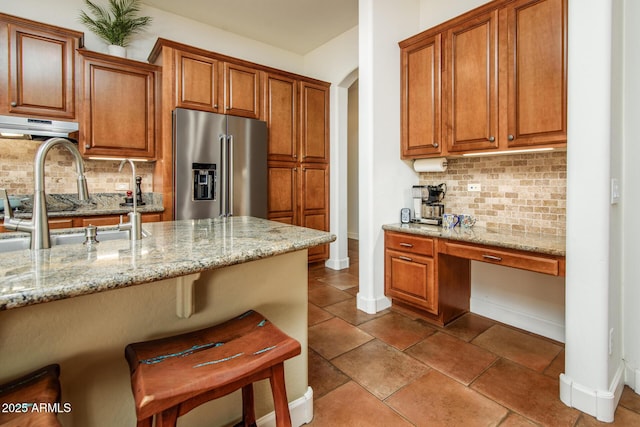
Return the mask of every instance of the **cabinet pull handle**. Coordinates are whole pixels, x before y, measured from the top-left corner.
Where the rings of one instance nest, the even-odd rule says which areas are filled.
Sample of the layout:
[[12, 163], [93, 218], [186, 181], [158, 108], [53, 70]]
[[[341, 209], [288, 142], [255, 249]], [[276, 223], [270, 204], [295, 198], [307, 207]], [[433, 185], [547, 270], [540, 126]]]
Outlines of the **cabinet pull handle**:
[[433, 142], [432, 145], [434, 148], [438, 148], [439, 147], [439, 143], [437, 142]]
[[497, 256], [489, 255], [483, 254], [485, 255], [482, 255], [483, 258], [488, 260], [495, 261], [499, 262], [502, 261], [502, 258]]
[[10, 103], [11, 107], [15, 107], [17, 106], [17, 102], [15, 101], [13, 101]]
[[413, 246], [412, 244], [401, 242], [399, 245], [403, 247], [405, 247], [412, 248]]
[[413, 262], [412, 258], [407, 257], [403, 256], [399, 256], [398, 258], [405, 261], [412, 262]]
[[510, 134], [508, 136], [508, 140], [511, 141], [513, 141], [515, 139], [514, 135]]
[[489, 142], [493, 142], [495, 141], [495, 137], [494, 136], [490, 136], [489, 138], [488, 136], [488, 140]]

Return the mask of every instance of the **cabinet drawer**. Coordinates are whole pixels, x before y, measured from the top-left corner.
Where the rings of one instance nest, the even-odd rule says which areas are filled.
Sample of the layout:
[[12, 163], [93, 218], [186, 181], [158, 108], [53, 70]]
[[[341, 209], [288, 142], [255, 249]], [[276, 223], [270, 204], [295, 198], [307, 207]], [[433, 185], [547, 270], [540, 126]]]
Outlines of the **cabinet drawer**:
[[390, 249], [429, 256], [433, 256], [434, 252], [434, 239], [402, 233], [386, 232], [385, 237], [385, 248]]
[[560, 261], [559, 257], [547, 256], [514, 250], [500, 250], [493, 248], [476, 245], [472, 245], [449, 242], [445, 242], [440, 252], [453, 256], [521, 269], [553, 275], [557, 276], [561, 275]]

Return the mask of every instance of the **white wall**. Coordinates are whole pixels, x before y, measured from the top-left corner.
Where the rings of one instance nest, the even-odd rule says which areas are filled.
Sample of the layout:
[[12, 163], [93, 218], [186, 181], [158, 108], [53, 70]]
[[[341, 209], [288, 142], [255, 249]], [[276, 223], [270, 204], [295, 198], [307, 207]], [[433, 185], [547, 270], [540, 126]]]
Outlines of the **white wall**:
[[623, 314], [623, 334], [623, 347], [627, 371], [625, 381], [640, 394], [640, 334], [637, 329], [640, 324], [640, 268], [637, 261], [637, 255], [640, 251], [640, 223], [635, 218], [640, 210], [640, 193], [636, 187], [640, 181], [640, 170], [636, 163], [640, 156], [640, 146], [638, 142], [640, 136], [640, 81], [637, 77], [640, 73], [640, 51], [638, 51], [636, 41], [640, 39], [640, 29], [637, 24], [640, 19], [640, 2], [633, 0], [623, 0], [624, 55], [623, 72], [624, 77], [623, 104], [624, 111], [622, 161], [622, 201], [621, 205], [624, 229], [622, 236], [622, 248]]
[[[243, 37], [153, 8], [142, 5], [140, 14], [153, 17], [153, 22], [146, 32], [135, 37], [128, 49], [127, 57], [145, 62], [157, 38], [161, 37], [269, 66], [297, 73], [303, 74], [304, 64], [302, 56], [253, 40]], [[2, 1], [2, 13], [85, 32], [85, 48], [99, 52], [106, 52], [106, 44], [98, 38], [78, 21], [78, 14], [81, 9], [87, 10], [83, 0], [59, 0], [53, 1], [31, 0], [22, 0], [18, 1]], [[309, 77], [316, 77], [313, 73]]]

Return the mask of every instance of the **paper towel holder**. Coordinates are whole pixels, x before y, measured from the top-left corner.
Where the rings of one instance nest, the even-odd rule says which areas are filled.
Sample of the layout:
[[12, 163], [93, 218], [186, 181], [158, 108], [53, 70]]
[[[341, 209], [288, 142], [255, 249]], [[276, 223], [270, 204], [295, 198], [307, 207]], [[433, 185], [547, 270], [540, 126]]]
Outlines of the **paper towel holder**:
[[413, 165], [414, 171], [419, 172], [446, 172], [448, 164], [447, 157], [439, 157], [437, 158], [433, 158], [415, 159]]

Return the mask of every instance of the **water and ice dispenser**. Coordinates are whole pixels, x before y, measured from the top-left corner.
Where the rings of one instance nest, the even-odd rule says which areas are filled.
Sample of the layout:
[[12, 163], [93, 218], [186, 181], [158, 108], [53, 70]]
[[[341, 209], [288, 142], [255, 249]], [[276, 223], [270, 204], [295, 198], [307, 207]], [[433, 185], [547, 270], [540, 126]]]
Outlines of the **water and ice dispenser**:
[[208, 163], [192, 163], [193, 185], [193, 200], [216, 200], [216, 181], [217, 177], [216, 164]]

